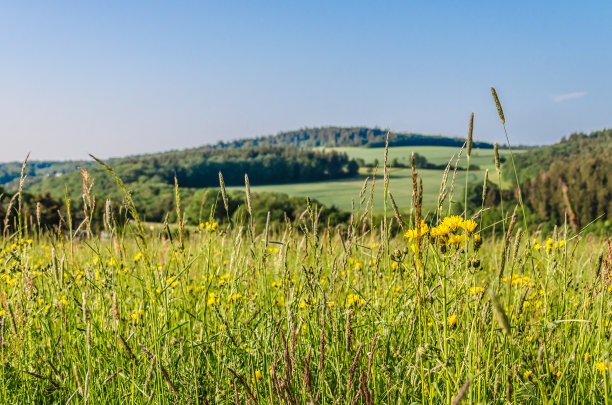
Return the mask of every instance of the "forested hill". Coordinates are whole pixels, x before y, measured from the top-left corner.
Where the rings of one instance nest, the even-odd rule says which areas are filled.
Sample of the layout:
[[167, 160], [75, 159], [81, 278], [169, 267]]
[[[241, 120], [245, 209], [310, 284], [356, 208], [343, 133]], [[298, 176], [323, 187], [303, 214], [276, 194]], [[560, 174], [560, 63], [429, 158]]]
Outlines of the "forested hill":
[[[197, 217], [202, 199], [201, 192], [198, 200], [195, 195], [207, 188], [219, 188], [219, 172], [223, 172], [224, 182], [228, 186], [245, 184], [244, 174], [248, 174], [251, 185], [257, 185], [322, 181], [356, 176], [359, 165], [345, 154], [332, 151], [279, 146], [216, 150], [210, 149], [188, 150], [141, 157], [135, 157], [112, 160], [109, 164], [130, 190], [136, 205], [148, 221], [162, 222], [166, 213], [173, 211], [175, 175], [181, 190], [181, 198], [191, 214], [192, 219]], [[48, 193], [48, 201], [61, 201], [68, 191], [75, 209], [82, 208], [83, 174], [79, 170], [59, 176], [42, 176], [25, 182], [26, 190], [39, 197]], [[123, 200], [124, 196], [112, 177], [103, 167], [95, 163], [87, 169], [89, 179], [93, 179], [92, 194], [97, 196], [96, 201], [102, 201], [108, 198], [116, 203]], [[279, 199], [285, 204], [304, 206], [285, 196]], [[7, 206], [10, 196], [6, 195], [0, 205]], [[261, 201], [268, 201], [261, 196]]]
[[[583, 226], [596, 219], [612, 220], [612, 129], [605, 129], [588, 134], [576, 133], [556, 144], [514, 156], [523, 194], [539, 218], [563, 224], [567, 211], [569, 223], [576, 227]], [[507, 161], [505, 173], [512, 173], [511, 161]]]
[[[228, 142], [220, 142], [212, 147], [217, 148], [237, 148], [255, 146], [280, 145], [287, 145], [301, 147], [338, 147], [343, 146], [366, 147], [384, 147], [387, 134], [387, 130], [377, 128], [355, 127], [332, 127], [308, 128], [293, 131], [281, 132], [275, 135], [241, 139]], [[462, 146], [466, 140], [462, 138], [454, 138], [442, 136], [434, 136], [411, 133], [389, 132], [389, 146]], [[487, 149], [494, 148], [492, 144], [484, 142], [474, 142], [474, 147]]]
[[[216, 150], [212, 149], [188, 150], [141, 157], [118, 159], [111, 162], [115, 172], [125, 183], [158, 184], [173, 185], [175, 176], [182, 187], [217, 187], [219, 183], [218, 173], [222, 171], [226, 185], [244, 185], [244, 174], [249, 174], [251, 183], [260, 185], [269, 184], [292, 183], [327, 180], [355, 176], [358, 169], [357, 162], [349, 159], [346, 154], [333, 151], [324, 151], [278, 146], [268, 146], [237, 149]], [[76, 171], [59, 177], [50, 177], [32, 187], [38, 191], [48, 191], [64, 188], [64, 184], [72, 182], [79, 183], [81, 176], [80, 172]], [[105, 170], [96, 165], [90, 168], [90, 172], [103, 175]]]
[[[148, 173], [154, 176], [173, 176], [176, 157], [180, 155], [179, 173], [187, 173], [197, 169], [189, 169], [185, 163], [198, 161], [198, 166], [203, 164], [199, 161], [200, 157], [216, 159], [218, 164], [220, 150], [255, 148], [253, 152], [237, 152], [231, 154], [230, 161], [240, 156], [246, 156], [262, 147], [298, 147], [305, 148], [344, 146], [367, 147], [384, 147], [387, 131], [376, 128], [354, 127], [348, 128], [336, 127], [302, 129], [294, 131], [282, 132], [276, 135], [238, 140], [177, 151], [172, 151], [110, 159], [108, 161], [113, 167], [117, 165], [132, 164], [137, 168], [149, 165], [152, 161], [158, 169], [171, 168], [171, 173]], [[88, 168], [96, 165], [93, 160], [81, 161], [29, 161], [25, 173], [28, 177], [27, 185], [31, 185], [52, 177], [61, 176], [78, 171], [78, 167]], [[390, 132], [390, 146], [408, 146], [413, 145], [436, 146], [462, 146], [466, 139], [440, 136], [429, 136], [418, 134]], [[21, 169], [21, 162], [0, 163], [0, 185], [4, 185], [9, 189], [15, 189], [18, 185]], [[316, 178], [306, 164], [306, 171], [310, 170], [311, 174], [305, 173], [299, 181], [308, 181]], [[322, 177], [318, 176], [317, 180], [338, 177], [333, 168]], [[484, 142], [474, 142], [474, 148], [493, 148], [492, 144]], [[227, 169], [223, 169], [229, 176], [231, 161]], [[269, 180], [268, 183], [275, 183], [277, 180]], [[287, 182], [295, 180], [292, 176]], [[292, 175], [296, 173], [293, 168]]]

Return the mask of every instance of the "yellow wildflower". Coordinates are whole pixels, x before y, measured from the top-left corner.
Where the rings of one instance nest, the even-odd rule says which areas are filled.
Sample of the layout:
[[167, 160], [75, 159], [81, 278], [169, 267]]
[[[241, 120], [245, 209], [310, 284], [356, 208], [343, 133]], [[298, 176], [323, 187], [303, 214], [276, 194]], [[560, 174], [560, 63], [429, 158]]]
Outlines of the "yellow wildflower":
[[355, 306], [360, 307], [364, 305], [366, 303], [365, 300], [358, 295], [356, 294], [349, 294], [347, 297], [347, 307]]
[[463, 218], [460, 216], [451, 216], [449, 217], [445, 217], [442, 222], [442, 224], [444, 224], [449, 227], [451, 231], [455, 231], [460, 227], [463, 222]]
[[466, 220], [460, 223], [459, 226], [463, 229], [469, 234], [471, 234], [475, 229], [478, 225], [477, 222], [474, 221], [470, 219], [468, 220]]
[[484, 290], [483, 287], [477, 286], [478, 287], [474, 287], [470, 288], [470, 294], [471, 294], [475, 295], [480, 293]]
[[457, 246], [465, 242], [465, 234], [459, 235], [450, 234], [448, 238], [448, 245], [453, 244]]
[[200, 223], [199, 226], [201, 229], [205, 229], [207, 231], [215, 231], [218, 225], [218, 223], [216, 222], [211, 222], [207, 221], [206, 223]]
[[[411, 241], [417, 238], [417, 229], [415, 228], [416, 229], [411, 229], [406, 232], [404, 236], [410, 240]], [[425, 221], [421, 221], [420, 230], [420, 235], [421, 237], [425, 235], [429, 232], [429, 228]]]
[[432, 228], [430, 234], [433, 237], [440, 236], [444, 236], [450, 233], [450, 229], [448, 225], [447, 225], [443, 223], [437, 226]]

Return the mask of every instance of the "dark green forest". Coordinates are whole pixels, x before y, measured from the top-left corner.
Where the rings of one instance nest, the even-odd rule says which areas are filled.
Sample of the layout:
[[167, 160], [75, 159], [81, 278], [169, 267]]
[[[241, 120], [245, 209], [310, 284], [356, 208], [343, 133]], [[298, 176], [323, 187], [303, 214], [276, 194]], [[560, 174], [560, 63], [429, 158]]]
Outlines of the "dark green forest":
[[[555, 144], [514, 155], [516, 167], [529, 224], [535, 228], [551, 229], [564, 224], [577, 231], [590, 224], [590, 230], [599, 229], [612, 230], [612, 130], [606, 129], [587, 134], [575, 133]], [[491, 226], [502, 218], [502, 203], [505, 207], [504, 216], [508, 216], [519, 202], [517, 187], [501, 192], [495, 184], [488, 182], [485, 205], [486, 210], [483, 216], [486, 226]], [[483, 184], [471, 184], [468, 193], [468, 211], [474, 212], [481, 208]], [[505, 178], [515, 184], [515, 176], [511, 159], [507, 159], [502, 169]]]
[[218, 173], [223, 171], [226, 185], [244, 185], [244, 174], [247, 173], [252, 183], [257, 185], [305, 182], [328, 180], [355, 176], [358, 169], [357, 162], [348, 159], [347, 155], [342, 153], [312, 150], [278, 146], [266, 146], [238, 149], [216, 150], [209, 149], [181, 151], [146, 157], [121, 159], [112, 165], [118, 176], [128, 183], [158, 183], [173, 184], [175, 176], [182, 187], [210, 187], [218, 185]]
[[[516, 154], [514, 157], [520, 181], [535, 177], [548, 170], [554, 162], [569, 162], [570, 160], [609, 154], [612, 150], [612, 129], [603, 129], [586, 134], [584, 133], [574, 133], [567, 137], [563, 137], [560, 142], [532, 150], [527, 153]], [[508, 161], [504, 170], [504, 174], [507, 179], [514, 179], [514, 173], [511, 166], [511, 162]]]
[[[519, 177], [522, 181], [521, 190], [539, 220], [556, 223], [564, 223], [566, 214], [569, 223], [575, 228], [581, 227], [595, 220], [612, 221], [612, 129], [606, 129], [588, 134], [576, 133], [556, 144], [515, 156]], [[507, 162], [506, 174], [509, 168]]]
[[[287, 145], [301, 147], [339, 147], [343, 146], [364, 147], [385, 147], [387, 131], [379, 128], [355, 127], [331, 127], [307, 128], [279, 133], [275, 135], [241, 139], [228, 142], [220, 142], [212, 147], [220, 149], [275, 145]], [[460, 147], [465, 143], [465, 138], [452, 138], [439, 135], [435, 136], [412, 133], [389, 132], [389, 146], [455, 146]], [[474, 148], [492, 149], [493, 145], [486, 142], [473, 142]]]
[[[277, 184], [328, 180], [354, 176], [359, 168], [355, 160], [349, 160], [346, 154], [332, 151], [323, 151], [276, 146], [235, 149], [218, 150], [212, 149], [195, 149], [145, 156], [108, 160], [118, 174], [126, 183], [157, 184], [174, 184], [175, 175], [182, 187], [209, 187], [218, 185], [218, 171], [224, 172], [226, 185], [239, 185], [244, 183], [244, 173], [248, 174], [253, 184]], [[55, 196], [63, 194], [64, 185], [80, 181], [78, 167], [91, 168], [95, 177], [104, 171], [92, 160], [85, 162], [57, 162], [56, 171], [50, 169], [54, 165], [45, 165], [39, 161], [26, 165], [25, 175], [29, 177], [25, 186], [34, 191], [48, 191]], [[2, 165], [2, 171], [7, 189], [17, 189], [22, 164], [12, 163]]]

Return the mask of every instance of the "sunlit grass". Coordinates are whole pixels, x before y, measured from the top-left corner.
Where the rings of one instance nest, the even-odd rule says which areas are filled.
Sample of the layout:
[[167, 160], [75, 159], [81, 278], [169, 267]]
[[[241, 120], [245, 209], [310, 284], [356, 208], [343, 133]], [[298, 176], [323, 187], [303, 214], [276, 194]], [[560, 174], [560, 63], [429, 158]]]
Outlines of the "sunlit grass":
[[[249, 226], [204, 224], [187, 239], [183, 250], [175, 233], [151, 233], [145, 250], [130, 225], [108, 229], [105, 238], [74, 239], [64, 236], [32, 233], [5, 237], [0, 257], [2, 306], [2, 358], [0, 400], [5, 403], [64, 402], [70, 399], [73, 403], [144, 402], [218, 403], [251, 402], [350, 403], [358, 396], [363, 403], [434, 403], [451, 400], [469, 380], [465, 401], [488, 403], [507, 399], [518, 403], [603, 402], [609, 389], [610, 273], [609, 252], [602, 253], [602, 241], [563, 234], [521, 236], [513, 231], [504, 242], [459, 217], [439, 221], [429, 215], [420, 231], [388, 238], [376, 231], [362, 234], [357, 222], [340, 231], [313, 228], [315, 213], [311, 210], [290, 229], [275, 235], [251, 235]], [[492, 310], [488, 291], [500, 301], [511, 328], [507, 335]]]

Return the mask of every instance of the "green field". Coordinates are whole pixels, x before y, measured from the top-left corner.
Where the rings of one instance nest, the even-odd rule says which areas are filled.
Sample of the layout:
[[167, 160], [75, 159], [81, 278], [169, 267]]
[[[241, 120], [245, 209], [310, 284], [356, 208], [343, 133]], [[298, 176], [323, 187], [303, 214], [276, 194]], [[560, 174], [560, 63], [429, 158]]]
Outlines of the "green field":
[[[252, 192], [274, 192], [285, 193], [291, 196], [311, 197], [328, 206], [335, 206], [343, 210], [351, 210], [353, 198], [357, 209], [359, 206], [359, 197], [365, 178], [369, 176], [365, 174], [362, 177], [335, 181], [310, 183], [301, 183], [281, 185], [251, 186]], [[410, 205], [412, 196], [412, 180], [411, 169], [390, 169], [390, 179], [389, 188], [397, 204], [406, 207]], [[418, 170], [419, 174], [423, 179], [424, 194], [423, 198], [425, 207], [432, 208], [436, 204], [440, 188], [443, 171], [439, 170]], [[384, 194], [382, 171], [378, 172], [375, 187], [375, 197], [378, 202], [382, 201]], [[455, 191], [457, 196], [461, 195], [465, 182], [466, 172], [457, 172]], [[469, 172], [469, 182], [483, 181], [484, 171]], [[381, 204], [374, 207], [379, 213], [383, 208]], [[244, 187], [231, 187], [230, 190], [244, 190]], [[452, 177], [452, 172], [449, 176], [449, 187]], [[369, 175], [370, 179], [369, 186], [373, 177]]]
[[[328, 206], [335, 206], [343, 210], [351, 210], [353, 198], [357, 209], [359, 206], [359, 195], [366, 177], [370, 177], [370, 185], [373, 175], [363, 168], [360, 171], [361, 176], [356, 178], [325, 182], [287, 184], [258, 186], [252, 185], [253, 192], [275, 192], [284, 193], [292, 196], [311, 197]], [[459, 153], [459, 148], [447, 147], [416, 146], [418, 147], [393, 147], [389, 149], [389, 161], [396, 158], [406, 165], [410, 165], [410, 157], [412, 152], [418, 153], [426, 157], [429, 162], [436, 164], [446, 164], [451, 158]], [[390, 173], [390, 183], [389, 188], [399, 206], [409, 206], [412, 198], [412, 177], [410, 169], [398, 168], [391, 168]], [[492, 149], [473, 149], [470, 165], [478, 165], [480, 170], [470, 170], [468, 182], [483, 182], [485, 168], [490, 170], [489, 179], [497, 184], [497, 176], [494, 169], [494, 157]], [[424, 193], [423, 199], [425, 208], [434, 208], [437, 201], [442, 180], [443, 170], [418, 170], [419, 174], [423, 179]], [[350, 148], [333, 148], [335, 150], [347, 153], [351, 158], [361, 158], [368, 162], [378, 159], [381, 167], [384, 160], [384, 148]], [[466, 171], [458, 171], [455, 184], [455, 196], [462, 196], [465, 185]], [[377, 201], [382, 201], [384, 194], [382, 179], [382, 170], [378, 170], [375, 191]], [[467, 159], [464, 151], [459, 166], [467, 166]], [[505, 156], [510, 153], [506, 150], [500, 150], [500, 155]], [[376, 208], [379, 213], [383, 208], [380, 203]], [[452, 171], [449, 175], [449, 187], [452, 179]], [[242, 187], [231, 187], [235, 190], [242, 190]]]
[[[410, 164], [410, 157], [413, 152], [421, 155], [427, 158], [430, 163], [441, 165], [447, 164], [452, 157], [456, 158], [458, 156], [460, 149], [455, 147], [435, 146], [401, 146], [389, 148], [389, 162], [396, 158], [402, 163], [409, 166]], [[339, 147], [330, 149], [343, 152], [353, 159], [362, 158], [366, 163], [370, 163], [377, 159], [381, 167], [384, 159], [384, 148]], [[478, 149], [474, 148], [471, 153], [470, 164], [479, 166], [481, 170], [490, 169], [494, 169], [494, 153], [493, 149]], [[459, 166], [463, 167], [467, 166], [467, 157], [465, 149], [460, 160]], [[500, 150], [500, 157], [509, 156], [509, 150]]]
[[[203, 224], [188, 235], [165, 227], [145, 228], [136, 221], [105, 221], [105, 234], [44, 232], [40, 227], [20, 227], [0, 239], [0, 381], [0, 404], [147, 404], [438, 404], [479, 403], [546, 404], [603, 403], [610, 398], [610, 274], [612, 255], [599, 256], [609, 248], [601, 238], [583, 238], [562, 228], [558, 232], [525, 234], [508, 220], [505, 241], [462, 217], [445, 218], [441, 223], [422, 224], [420, 236], [393, 235], [372, 224], [346, 223], [339, 227], [314, 229], [316, 214], [311, 210], [290, 225], [268, 233], [252, 218], [241, 217], [224, 223]], [[91, 221], [101, 221], [100, 215], [91, 212]]]

